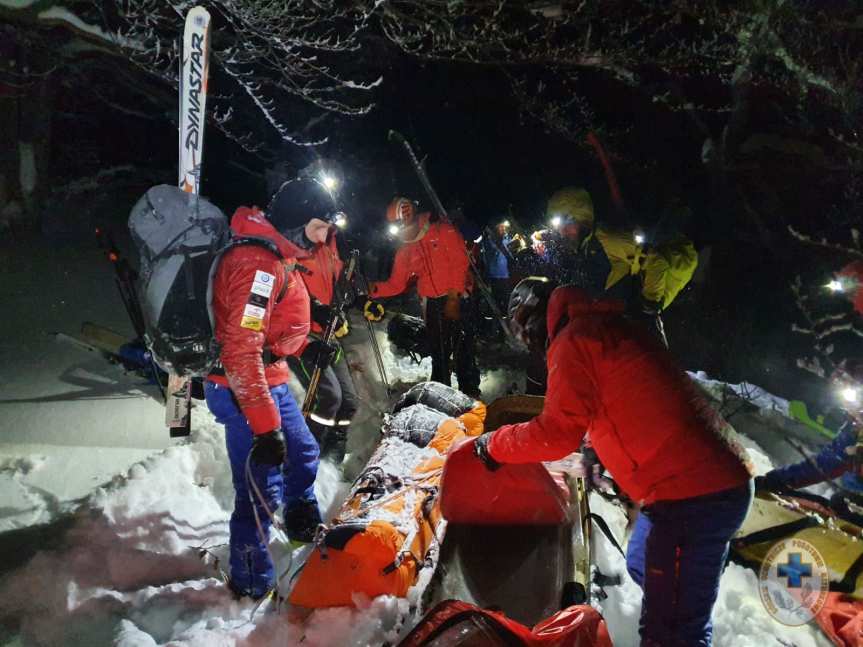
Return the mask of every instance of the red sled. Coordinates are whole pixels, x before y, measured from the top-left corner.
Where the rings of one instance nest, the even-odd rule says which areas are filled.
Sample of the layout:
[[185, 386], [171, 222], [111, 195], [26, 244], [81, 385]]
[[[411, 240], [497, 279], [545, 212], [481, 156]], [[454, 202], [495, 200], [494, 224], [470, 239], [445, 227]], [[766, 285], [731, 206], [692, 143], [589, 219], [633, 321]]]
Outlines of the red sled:
[[600, 614], [592, 607], [584, 605], [572, 606], [560, 611], [531, 628], [510, 619], [501, 613], [483, 609], [462, 601], [446, 600], [435, 606], [401, 643], [398, 647], [612, 647], [607, 628]]

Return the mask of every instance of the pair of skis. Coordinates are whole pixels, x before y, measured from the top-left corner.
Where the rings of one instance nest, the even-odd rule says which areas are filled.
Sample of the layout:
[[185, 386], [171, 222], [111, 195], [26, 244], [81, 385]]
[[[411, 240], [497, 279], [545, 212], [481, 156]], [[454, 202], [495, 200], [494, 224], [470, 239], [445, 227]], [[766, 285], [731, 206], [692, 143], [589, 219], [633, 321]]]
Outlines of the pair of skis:
[[[179, 90], [179, 187], [189, 195], [189, 209], [197, 209], [202, 167], [209, 59], [211, 16], [204, 7], [196, 6], [190, 10], [186, 17], [180, 67]], [[169, 373], [166, 394], [166, 424], [169, 428], [171, 437], [187, 436], [190, 432], [191, 388], [191, 378]]]

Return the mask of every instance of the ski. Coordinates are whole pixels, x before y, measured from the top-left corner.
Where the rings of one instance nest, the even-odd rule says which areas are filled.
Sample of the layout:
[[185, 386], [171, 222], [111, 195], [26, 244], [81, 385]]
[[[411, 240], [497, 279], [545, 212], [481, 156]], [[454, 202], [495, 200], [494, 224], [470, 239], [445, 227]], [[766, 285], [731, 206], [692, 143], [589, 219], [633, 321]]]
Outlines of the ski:
[[[416, 155], [411, 145], [402, 134], [394, 130], [390, 130], [388, 136], [390, 140], [394, 140], [404, 148], [419, 179], [431, 200], [433, 205], [441, 217], [450, 222], [448, 215], [425, 170]], [[505, 316], [501, 311], [489, 287], [482, 278], [479, 269], [467, 249], [463, 250], [467, 256], [477, 286], [497, 319], [507, 338], [512, 338], [512, 334], [507, 325]]]
[[[202, 166], [210, 39], [210, 15], [204, 7], [196, 6], [188, 12], [185, 23], [179, 82], [179, 187], [190, 195], [190, 208], [197, 208], [197, 197], [200, 193], [201, 172]], [[191, 378], [170, 373], [168, 379], [168, 386], [166, 392], [166, 424], [170, 429], [171, 437], [187, 436], [190, 432]]]

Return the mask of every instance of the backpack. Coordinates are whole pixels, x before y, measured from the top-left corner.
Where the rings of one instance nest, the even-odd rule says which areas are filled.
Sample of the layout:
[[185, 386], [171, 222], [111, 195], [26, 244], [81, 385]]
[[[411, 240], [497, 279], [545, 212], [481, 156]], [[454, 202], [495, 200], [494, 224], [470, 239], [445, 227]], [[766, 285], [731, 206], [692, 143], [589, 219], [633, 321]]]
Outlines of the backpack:
[[183, 376], [205, 376], [219, 359], [219, 347], [215, 340], [212, 307], [212, 284], [221, 255], [236, 246], [251, 244], [267, 248], [281, 259], [283, 255], [272, 241], [254, 237], [232, 237], [228, 219], [220, 209], [205, 199], [170, 185], [158, 185], [148, 190], [133, 207], [128, 222], [133, 241], [139, 253], [140, 267], [138, 294], [145, 322], [145, 341], [158, 365], [164, 370]]

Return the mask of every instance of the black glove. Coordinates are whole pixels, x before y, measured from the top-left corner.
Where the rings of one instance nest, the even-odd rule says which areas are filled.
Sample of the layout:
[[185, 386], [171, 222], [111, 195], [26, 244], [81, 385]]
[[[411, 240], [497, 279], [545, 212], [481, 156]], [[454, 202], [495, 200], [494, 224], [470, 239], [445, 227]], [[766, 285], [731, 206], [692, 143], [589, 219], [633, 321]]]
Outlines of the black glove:
[[477, 437], [474, 443], [474, 453], [489, 471], [495, 471], [500, 468], [502, 464], [493, 459], [490, 454], [487, 446], [492, 434], [490, 432]]
[[377, 322], [382, 320], [385, 314], [385, 308], [379, 301], [371, 300], [367, 300], [363, 307], [363, 313], [366, 319], [372, 322]]
[[[335, 314], [334, 308], [330, 305], [323, 304], [315, 299], [311, 299], [311, 320], [321, 326], [321, 328], [326, 329]], [[335, 325], [336, 331], [344, 325], [344, 317], [338, 316]]]
[[789, 491], [790, 488], [786, 487], [776, 476], [774, 470], [764, 475], [755, 477], [754, 482], [754, 487], [756, 492], [766, 492], [783, 493]]
[[251, 461], [259, 465], [275, 466], [280, 465], [284, 462], [286, 448], [281, 430], [276, 429], [270, 432], [255, 435], [252, 442], [251, 457]]
[[311, 320], [319, 325], [323, 328], [326, 328], [330, 321], [333, 311], [331, 306], [322, 303], [313, 297], [311, 300]]
[[315, 357], [315, 366], [319, 366], [322, 370], [331, 365], [339, 349], [338, 345], [334, 343], [327, 344], [322, 340], [314, 340], [309, 345], [309, 350]]

